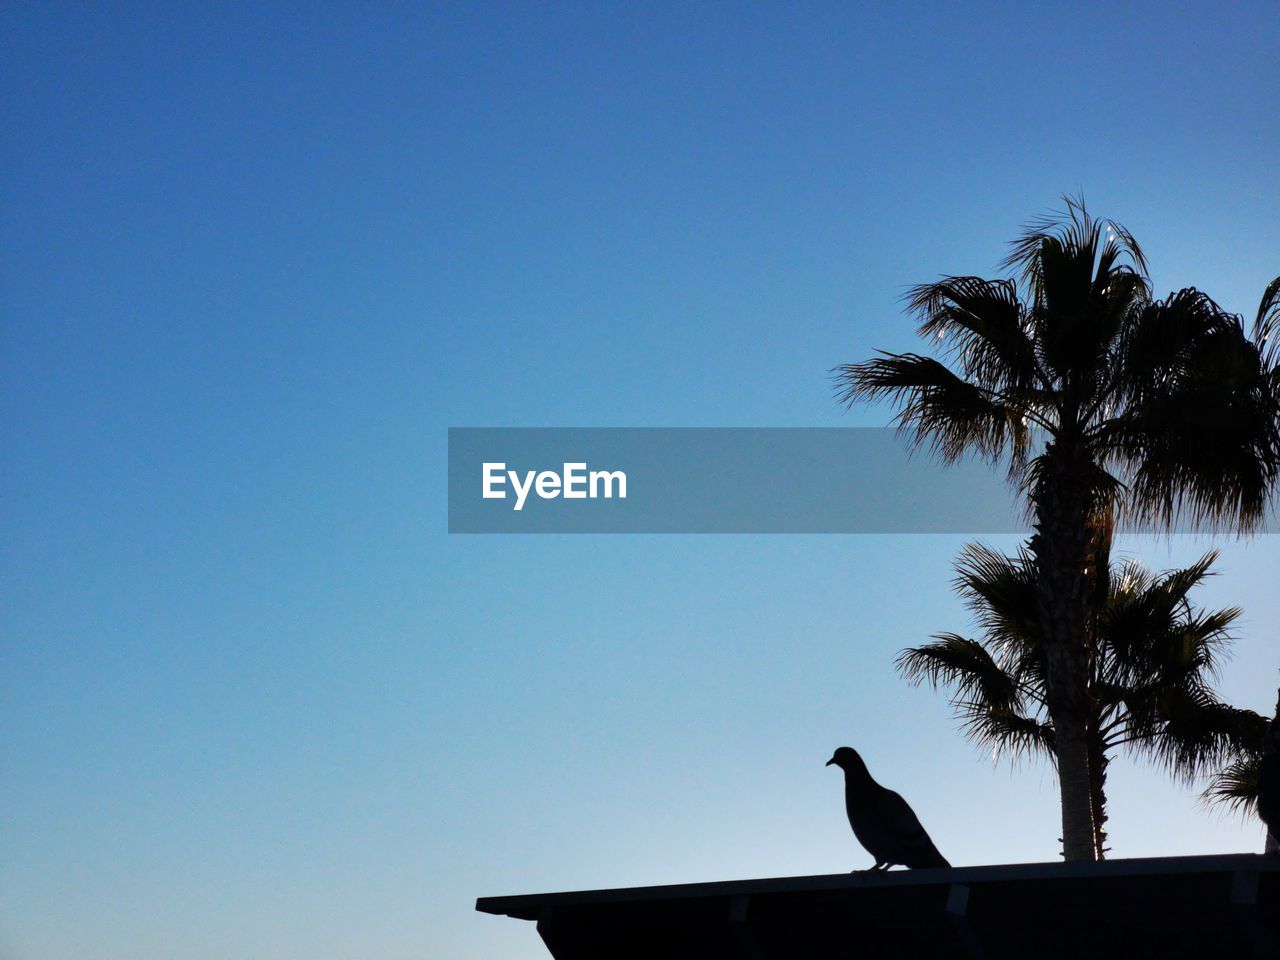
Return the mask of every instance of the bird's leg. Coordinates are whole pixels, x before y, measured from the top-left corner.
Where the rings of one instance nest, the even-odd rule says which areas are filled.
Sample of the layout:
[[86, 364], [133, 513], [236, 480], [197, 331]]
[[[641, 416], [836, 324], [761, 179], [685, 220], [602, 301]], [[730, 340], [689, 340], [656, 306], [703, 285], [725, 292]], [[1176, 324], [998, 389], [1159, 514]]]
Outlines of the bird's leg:
[[884, 862], [877, 861], [873, 866], [859, 870], [855, 869], [850, 873], [875, 873], [882, 872], [888, 869], [889, 864]]

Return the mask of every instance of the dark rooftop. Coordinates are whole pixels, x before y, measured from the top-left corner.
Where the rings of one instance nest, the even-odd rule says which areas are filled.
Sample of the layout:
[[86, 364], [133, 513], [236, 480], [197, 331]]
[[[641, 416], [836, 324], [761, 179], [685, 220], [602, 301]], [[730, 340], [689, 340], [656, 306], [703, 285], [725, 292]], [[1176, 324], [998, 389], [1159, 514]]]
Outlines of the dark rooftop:
[[665, 960], [715, 958], [863, 958], [958, 957], [971, 958], [1110, 957], [1197, 958], [1203, 960], [1230, 957], [1280, 958], [1280, 855], [1229, 855], [1113, 860], [1096, 863], [1037, 863], [749, 880], [480, 898], [476, 910], [533, 922], [555, 960]]

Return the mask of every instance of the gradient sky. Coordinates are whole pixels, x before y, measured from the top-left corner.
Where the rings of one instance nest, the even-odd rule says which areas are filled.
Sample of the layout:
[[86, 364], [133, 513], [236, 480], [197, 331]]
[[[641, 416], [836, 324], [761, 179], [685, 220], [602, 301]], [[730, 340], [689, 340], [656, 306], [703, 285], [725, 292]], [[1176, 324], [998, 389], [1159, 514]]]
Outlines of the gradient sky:
[[[826, 371], [879, 348], [917, 345], [897, 302], [905, 286], [944, 273], [991, 273], [1020, 224], [1076, 189], [1144, 243], [1158, 292], [1195, 284], [1245, 314], [1280, 267], [1280, 82], [1275, 4], [919, 5], [328, 5], [13, 4], [4, 4], [2, 231], [0, 774], [0, 953], [14, 960], [137, 958], [533, 958], [545, 955], [531, 925], [472, 913], [476, 895], [838, 871], [867, 864], [844, 823], [838, 774], [821, 766], [836, 744], [858, 745], [881, 781], [904, 792], [956, 864], [1055, 859], [1056, 786], [1044, 765], [996, 768], [958, 735], [940, 696], [903, 685], [890, 668], [896, 650], [967, 622], [947, 583], [962, 537], [451, 537], [444, 532], [447, 426], [817, 426], [885, 423], [886, 409], [839, 410]], [[1196, 806], [1196, 793], [1123, 759], [1113, 766], [1113, 847], [1117, 856], [1260, 850], [1261, 828]], [[1242, 638], [1221, 687], [1236, 704], [1270, 712], [1280, 657], [1280, 538], [1229, 545], [1202, 601], [1246, 608]], [[1210, 541], [1143, 539], [1120, 544], [1158, 568], [1192, 560]]]

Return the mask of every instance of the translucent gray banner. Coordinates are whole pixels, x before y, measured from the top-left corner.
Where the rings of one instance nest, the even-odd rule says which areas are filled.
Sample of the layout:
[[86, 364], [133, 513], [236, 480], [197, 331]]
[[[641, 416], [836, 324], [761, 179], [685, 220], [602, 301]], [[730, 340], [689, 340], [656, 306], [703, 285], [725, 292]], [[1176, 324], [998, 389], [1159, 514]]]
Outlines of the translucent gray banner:
[[460, 533], [1024, 533], [1022, 514], [1000, 468], [974, 461], [944, 468], [924, 451], [911, 455], [903, 439], [883, 428], [450, 428], [449, 433], [449, 532]]

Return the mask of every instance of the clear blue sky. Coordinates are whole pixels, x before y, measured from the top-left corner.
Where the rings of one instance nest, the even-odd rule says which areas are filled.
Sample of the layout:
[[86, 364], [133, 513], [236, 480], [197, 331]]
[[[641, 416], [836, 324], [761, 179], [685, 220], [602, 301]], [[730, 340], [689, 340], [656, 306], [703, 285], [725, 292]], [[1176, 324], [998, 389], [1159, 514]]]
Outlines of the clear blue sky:
[[[966, 622], [946, 583], [960, 537], [449, 537], [445, 532], [445, 450], [448, 425], [844, 425], [884, 423], [885, 410], [839, 411], [825, 371], [881, 348], [916, 345], [896, 302], [905, 285], [946, 273], [990, 273], [1019, 224], [1073, 190], [1140, 237], [1160, 291], [1194, 284], [1246, 314], [1280, 267], [1280, 82], [1275, 5], [660, 5], [509, 6], [38, 4], [4, 5], [2, 237], [0, 774], [0, 952], [16, 960], [127, 958], [532, 958], [544, 955], [531, 926], [471, 913], [476, 895], [844, 870], [866, 864], [843, 822], [838, 775], [821, 764], [838, 743], [860, 746], [879, 779], [905, 793], [954, 863], [1054, 859], [1057, 793], [1046, 768], [995, 769], [955, 732], [941, 697], [902, 685], [889, 666], [896, 649]], [[1261, 829], [1197, 808], [1195, 794], [1122, 760], [1114, 767], [1112, 832], [1117, 856], [1260, 849]], [[1279, 539], [1229, 547], [1204, 602], [1245, 606], [1244, 636], [1221, 686], [1237, 704], [1270, 711], [1280, 655]], [[1134, 540], [1123, 546], [1161, 567], [1190, 560], [1205, 542]]]

